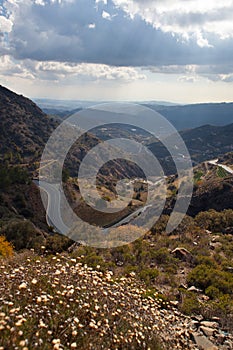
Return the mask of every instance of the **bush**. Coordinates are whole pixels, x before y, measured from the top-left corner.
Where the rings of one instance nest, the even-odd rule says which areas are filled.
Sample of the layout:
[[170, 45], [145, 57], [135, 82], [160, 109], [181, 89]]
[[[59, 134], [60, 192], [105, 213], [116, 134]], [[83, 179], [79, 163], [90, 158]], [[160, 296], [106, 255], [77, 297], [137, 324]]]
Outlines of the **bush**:
[[228, 227], [232, 227], [233, 225], [233, 210], [231, 209], [227, 209], [221, 212], [218, 212], [212, 209], [210, 211], [204, 212], [199, 213], [195, 218], [195, 221], [198, 226], [202, 228], [207, 229], [214, 232], [222, 232], [222, 230]]
[[160, 248], [159, 250], [155, 250], [151, 252], [152, 258], [153, 259], [154, 259], [156, 263], [160, 265], [163, 264], [167, 264], [173, 260], [173, 258], [169, 252], [167, 248]]
[[212, 286], [219, 289], [219, 291], [225, 294], [232, 294], [233, 288], [233, 276], [231, 273], [222, 271], [212, 267], [207, 266], [208, 265], [203, 265], [199, 265], [192, 270], [189, 274], [187, 280], [189, 284], [190, 285], [194, 285], [199, 288], [200, 288], [204, 291], [208, 289], [208, 288]]
[[0, 164], [0, 189], [5, 190], [11, 185], [14, 184], [25, 184], [30, 183], [31, 180], [28, 172], [24, 169], [17, 166], [11, 167], [7, 166], [7, 164]]
[[159, 271], [155, 268], [150, 268], [152, 269], [146, 268], [148, 269], [143, 269], [139, 272], [139, 276], [141, 280], [142, 280], [148, 285], [149, 285], [154, 282], [157, 277], [158, 277], [159, 273]]
[[57, 234], [52, 234], [47, 237], [45, 246], [47, 251], [48, 250], [51, 253], [60, 253], [67, 250], [69, 246], [70, 247], [72, 245], [73, 241], [72, 241], [67, 237], [63, 235]]
[[38, 231], [30, 221], [25, 221], [15, 220], [13, 221], [12, 221], [6, 226], [2, 229], [3, 234], [5, 235], [7, 240], [11, 242], [16, 250], [35, 248], [39, 247], [44, 243], [44, 239], [40, 231]]
[[207, 288], [205, 292], [206, 295], [211, 299], [217, 299], [219, 297], [220, 293], [219, 289], [213, 286], [211, 286]]
[[12, 244], [8, 242], [4, 236], [0, 236], [0, 257], [4, 257], [5, 258], [9, 257], [13, 255], [13, 248]]
[[185, 292], [185, 294], [183, 297], [183, 299], [180, 308], [183, 313], [188, 315], [195, 314], [199, 314], [200, 312], [200, 305], [198, 301], [197, 296], [193, 293], [189, 292]]
[[202, 256], [197, 256], [196, 261], [198, 266], [199, 265], [205, 265], [213, 268], [217, 268], [217, 264], [216, 263], [211, 257], [207, 256], [204, 256], [200, 255]]

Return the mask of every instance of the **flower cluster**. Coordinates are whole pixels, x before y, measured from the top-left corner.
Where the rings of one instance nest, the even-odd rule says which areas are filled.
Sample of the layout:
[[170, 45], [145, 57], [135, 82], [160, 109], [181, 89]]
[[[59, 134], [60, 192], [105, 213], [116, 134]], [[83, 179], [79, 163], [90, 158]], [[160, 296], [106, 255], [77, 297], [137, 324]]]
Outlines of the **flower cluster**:
[[78, 258], [73, 260], [67, 255], [60, 255], [45, 257], [39, 257], [30, 252], [26, 258], [13, 260], [0, 266], [0, 349], [20, 349], [24, 350], [31, 349], [88, 349], [92, 350], [109, 349], [144, 349], [151, 350], [162, 349], [161, 344], [170, 349], [196, 349], [191, 340], [190, 319], [180, 314], [171, 304], [163, 302], [156, 293], [149, 291], [135, 279], [133, 273], [129, 278], [123, 277], [116, 280], [111, 271], [105, 273], [81, 264]]

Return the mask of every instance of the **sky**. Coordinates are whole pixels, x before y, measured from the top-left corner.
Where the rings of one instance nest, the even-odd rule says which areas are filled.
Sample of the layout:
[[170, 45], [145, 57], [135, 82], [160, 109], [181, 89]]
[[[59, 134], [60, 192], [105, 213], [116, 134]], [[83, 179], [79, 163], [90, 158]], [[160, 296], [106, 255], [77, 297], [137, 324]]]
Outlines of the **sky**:
[[0, 0], [0, 84], [29, 97], [61, 99], [142, 101], [151, 100], [185, 103], [233, 101], [233, 0], [68, 0]]

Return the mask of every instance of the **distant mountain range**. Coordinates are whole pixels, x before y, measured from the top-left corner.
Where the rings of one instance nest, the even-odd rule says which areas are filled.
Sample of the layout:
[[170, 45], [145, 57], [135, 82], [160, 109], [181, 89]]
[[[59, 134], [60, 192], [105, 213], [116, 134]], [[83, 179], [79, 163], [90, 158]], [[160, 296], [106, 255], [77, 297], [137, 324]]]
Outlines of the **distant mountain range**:
[[[58, 99], [34, 98], [33, 101], [43, 110], [47, 108], [50, 109], [54, 109], [62, 111], [70, 111], [72, 110], [81, 108], [81, 109], [85, 108], [99, 104], [115, 102], [116, 101], [107, 101], [101, 100], [103, 101], [79, 100], [66, 100]], [[134, 101], [131, 103], [140, 104], [158, 106], [177, 106], [178, 104], [166, 101]]]
[[[206, 103], [198, 104], [180, 105], [164, 101], [156, 101], [136, 102], [133, 103], [139, 104], [157, 111], [171, 122], [179, 131], [181, 130], [193, 128], [208, 124], [216, 126], [222, 126], [233, 123], [233, 103]], [[107, 103], [103, 101], [99, 102], [93, 101], [75, 101], [40, 99], [35, 99], [36, 102], [45, 113], [63, 118], [65, 118], [81, 110], [100, 103]]]
[[155, 106], [152, 104], [146, 104], [146, 106], [157, 111], [165, 117], [179, 130], [194, 128], [204, 125], [208, 124], [216, 126], [223, 126], [228, 124], [233, 123], [233, 103], [208, 103], [204, 104], [195, 104], [180, 106]]

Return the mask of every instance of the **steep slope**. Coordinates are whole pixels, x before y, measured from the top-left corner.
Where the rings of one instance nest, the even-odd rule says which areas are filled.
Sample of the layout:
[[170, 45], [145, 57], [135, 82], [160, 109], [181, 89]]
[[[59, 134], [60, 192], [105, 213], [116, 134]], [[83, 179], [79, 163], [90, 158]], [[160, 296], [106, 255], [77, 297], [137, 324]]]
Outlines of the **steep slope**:
[[[228, 209], [233, 209], [233, 169], [233, 162], [232, 153], [228, 153], [217, 161], [206, 161], [194, 167], [193, 171], [194, 173], [194, 184], [193, 193], [190, 205], [188, 209], [187, 214], [193, 217], [200, 213], [212, 209], [219, 212]], [[178, 182], [177, 175], [169, 176], [168, 195], [167, 203], [165, 207], [165, 213], [170, 214], [175, 203], [175, 200], [178, 187]], [[185, 179], [181, 179], [181, 186], [185, 186]], [[230, 171], [224, 170], [225, 164], [227, 164], [226, 168]]]
[[[233, 143], [232, 139], [233, 131], [233, 124], [225, 126], [216, 126], [206, 125], [193, 129], [182, 131], [180, 133], [189, 151], [192, 160], [194, 165], [196, 165], [204, 161], [213, 159], [221, 156], [233, 150]], [[161, 142], [153, 142], [148, 145], [149, 148], [158, 158], [163, 166], [166, 173], [168, 175], [176, 173], [175, 165], [169, 153], [166, 149]], [[182, 145], [177, 144], [176, 146], [179, 154], [179, 149], [182, 150]]]
[[[109, 349], [116, 350], [141, 350], [145, 349], [158, 350], [172, 349], [189, 350], [209, 349], [216, 350], [231, 349], [232, 339], [230, 334], [224, 335], [217, 322], [206, 322], [185, 316], [174, 307], [174, 303], [164, 302], [158, 292], [148, 289], [144, 284], [137, 281], [133, 273], [126, 278], [116, 279], [111, 270], [103, 272], [97, 268], [96, 270], [84, 265], [76, 258], [71, 259], [65, 255], [59, 255], [52, 257], [34, 255], [30, 252], [8, 264], [1, 266], [0, 287], [2, 299], [1, 316], [1, 344], [4, 349], [13, 349], [26, 348], [54, 349], [105, 350]], [[24, 313], [22, 314], [22, 305], [26, 305]], [[208, 331], [208, 336], [203, 335]]]
[[0, 86], [0, 128], [1, 132], [0, 137], [0, 159], [6, 158], [11, 161], [19, 163], [32, 161], [34, 160], [38, 160], [43, 148], [43, 147], [57, 123], [44, 114], [40, 108], [33, 102], [22, 95], [18, 95], [2, 86]]
[[219, 161], [214, 164], [210, 162], [205, 162], [195, 167], [194, 172], [194, 191], [190, 207], [188, 213], [193, 216], [202, 211], [206, 211], [210, 209], [214, 209], [217, 211], [221, 211], [225, 209], [233, 209], [233, 176], [230, 172], [225, 170], [223, 161], [225, 157], [228, 159], [229, 169], [233, 166], [233, 162], [229, 162], [233, 153], [229, 153], [224, 157], [219, 159]]

